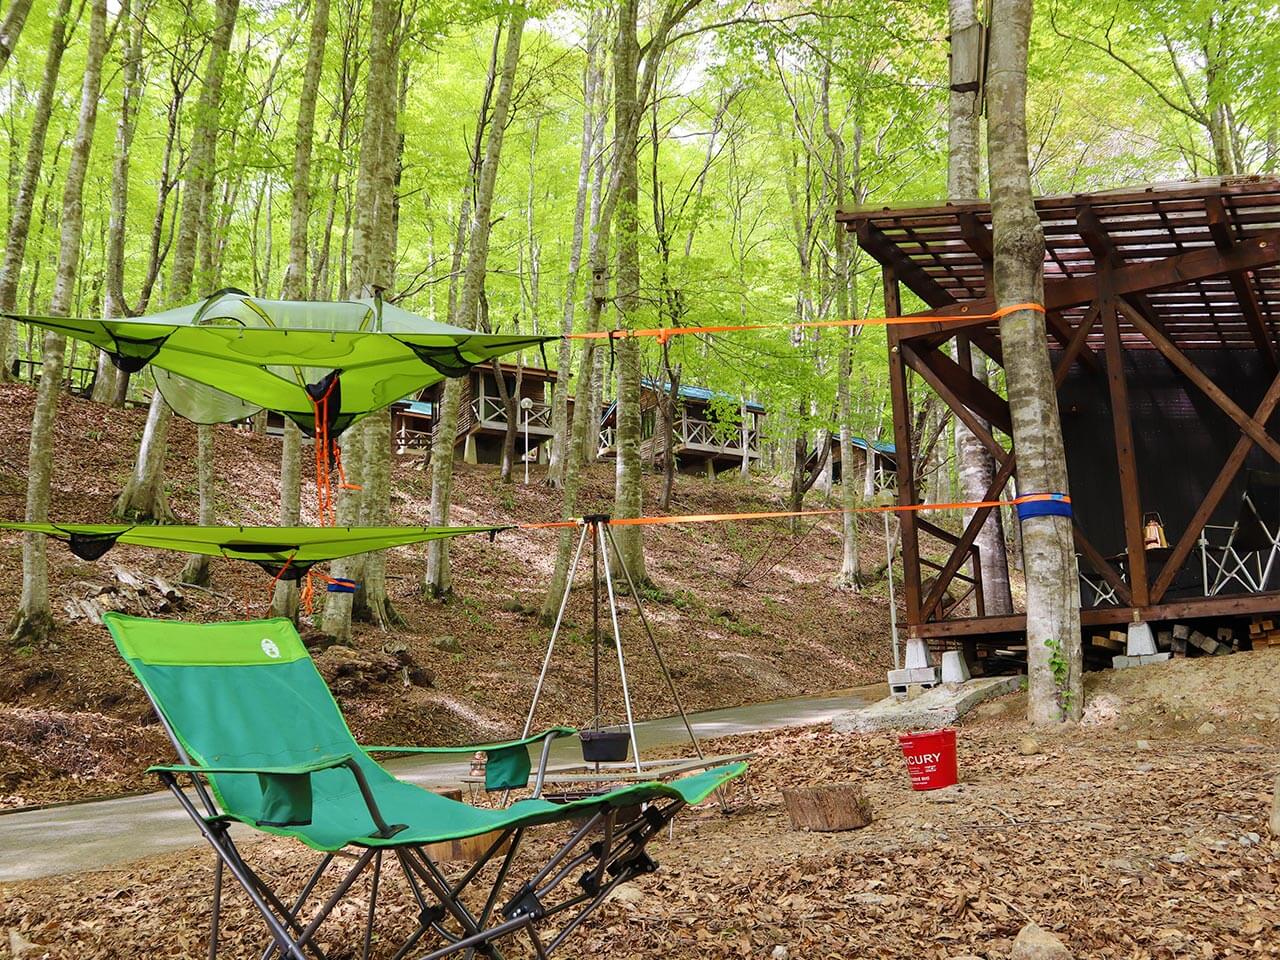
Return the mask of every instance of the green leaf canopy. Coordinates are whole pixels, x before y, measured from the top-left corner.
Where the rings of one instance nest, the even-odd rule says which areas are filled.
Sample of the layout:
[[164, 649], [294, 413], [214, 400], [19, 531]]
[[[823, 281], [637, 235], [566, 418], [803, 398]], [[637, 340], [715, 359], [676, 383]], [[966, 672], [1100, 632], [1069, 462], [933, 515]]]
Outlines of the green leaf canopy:
[[438, 323], [377, 299], [332, 302], [264, 300], [230, 288], [214, 294], [202, 302], [136, 318], [98, 319], [6, 314], [9, 318], [90, 343], [105, 351], [119, 368], [133, 373], [150, 362], [163, 398], [176, 413], [199, 424], [241, 420], [265, 408], [293, 419], [306, 433], [316, 433], [316, 402], [328, 396], [324, 415], [330, 435], [336, 436], [359, 418], [444, 379], [463, 375], [479, 363], [557, 338], [530, 334], [487, 334]]
[[297, 579], [316, 563], [393, 547], [472, 534], [493, 534], [509, 526], [468, 526], [302, 527], [165, 525], [145, 524], [98, 524], [19, 522], [0, 522], [0, 529], [42, 533], [68, 543], [72, 552], [82, 559], [97, 560], [117, 543], [151, 548], [250, 561], [285, 579]]

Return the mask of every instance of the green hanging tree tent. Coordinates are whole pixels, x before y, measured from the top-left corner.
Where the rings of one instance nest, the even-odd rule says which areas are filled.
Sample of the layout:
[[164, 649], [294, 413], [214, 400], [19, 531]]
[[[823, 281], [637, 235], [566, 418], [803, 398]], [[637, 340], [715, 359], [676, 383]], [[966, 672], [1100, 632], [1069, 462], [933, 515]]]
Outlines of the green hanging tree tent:
[[282, 579], [299, 579], [316, 563], [387, 548], [474, 534], [494, 535], [510, 526], [476, 526], [296, 527], [0, 522], [0, 529], [40, 533], [64, 541], [75, 555], [86, 560], [97, 560], [118, 543], [191, 554], [198, 554], [250, 561]]
[[266, 300], [233, 288], [215, 293], [202, 302], [141, 317], [120, 319], [70, 318], [15, 314], [3, 316], [90, 343], [106, 352], [119, 369], [134, 372], [149, 364], [165, 401], [178, 415], [200, 424], [242, 420], [265, 408], [293, 419], [309, 435], [322, 430], [335, 437], [360, 418], [446, 378], [462, 376], [475, 365], [532, 346], [538, 346], [557, 337], [529, 334], [485, 334], [432, 321], [376, 298], [335, 302]]

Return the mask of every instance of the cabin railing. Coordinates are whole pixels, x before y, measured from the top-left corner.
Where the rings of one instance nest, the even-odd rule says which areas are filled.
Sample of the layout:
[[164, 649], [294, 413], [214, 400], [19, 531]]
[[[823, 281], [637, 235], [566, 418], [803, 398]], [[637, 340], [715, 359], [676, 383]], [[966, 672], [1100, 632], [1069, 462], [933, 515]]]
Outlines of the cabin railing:
[[[476, 421], [483, 425], [491, 425], [505, 428], [507, 424], [507, 412], [505, 406], [498, 397], [483, 394], [472, 401], [471, 409]], [[550, 432], [552, 428], [553, 407], [549, 402], [534, 400], [527, 413], [527, 423], [530, 430], [538, 432]], [[521, 398], [516, 398], [517, 427], [523, 431], [526, 424], [526, 411], [520, 407]]]

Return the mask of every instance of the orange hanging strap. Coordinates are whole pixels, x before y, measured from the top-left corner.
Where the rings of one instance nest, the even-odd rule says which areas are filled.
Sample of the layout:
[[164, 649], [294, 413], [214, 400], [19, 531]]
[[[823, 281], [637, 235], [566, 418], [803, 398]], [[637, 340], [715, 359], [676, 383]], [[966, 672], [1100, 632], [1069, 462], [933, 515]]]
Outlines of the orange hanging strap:
[[328, 415], [329, 400], [336, 383], [336, 377], [320, 397], [311, 397], [313, 409], [316, 468], [316, 509], [318, 522], [322, 525], [334, 524], [336, 517], [331, 472], [331, 462], [333, 458], [334, 447], [329, 434]]
[[346, 478], [342, 463], [340, 447], [335, 444], [333, 447], [333, 454], [335, 466], [338, 475], [339, 485], [341, 489], [357, 491], [364, 489], [361, 485], [348, 482]]
[[1045, 313], [1045, 307], [1040, 303], [1026, 302], [1004, 307], [990, 313], [973, 313], [943, 316], [911, 316], [864, 318], [776, 323], [717, 325], [593, 331], [568, 334], [567, 339], [621, 339], [652, 337], [664, 342], [675, 336], [782, 329], [805, 329], [902, 325], [1000, 319], [1009, 314], [1025, 310]]

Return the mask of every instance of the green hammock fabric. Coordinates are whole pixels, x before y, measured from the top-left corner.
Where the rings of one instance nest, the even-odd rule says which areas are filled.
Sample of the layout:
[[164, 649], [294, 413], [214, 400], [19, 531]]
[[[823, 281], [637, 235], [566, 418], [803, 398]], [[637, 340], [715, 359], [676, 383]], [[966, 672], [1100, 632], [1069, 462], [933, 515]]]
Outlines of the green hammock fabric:
[[308, 433], [315, 433], [314, 400], [329, 388], [336, 372], [338, 382], [330, 395], [328, 431], [335, 437], [359, 418], [444, 379], [464, 375], [472, 366], [529, 346], [537, 346], [556, 337], [525, 334], [486, 334], [438, 323], [377, 299], [330, 302], [265, 300], [234, 290], [223, 290], [201, 302], [133, 319], [62, 318], [9, 313], [3, 316], [91, 343], [105, 351], [122, 370], [135, 371], [150, 363], [163, 398], [179, 415], [198, 423], [231, 422], [268, 408], [291, 418]]
[[[284, 619], [205, 624], [152, 620], [109, 613], [103, 616], [120, 652], [149, 694], [194, 764], [209, 769], [208, 778], [220, 806], [230, 817], [270, 833], [291, 836], [318, 850], [333, 851], [351, 843], [374, 847], [429, 843], [480, 835], [492, 830], [562, 821], [601, 809], [669, 797], [696, 804], [747, 769], [745, 762], [722, 766], [668, 783], [640, 783], [566, 804], [525, 798], [504, 809], [484, 809], [455, 801], [393, 777], [358, 745], [292, 624]], [[359, 765], [387, 822], [406, 826], [391, 839], [374, 838], [371, 817], [350, 770], [336, 765], [350, 758]], [[467, 750], [508, 749], [537, 741], [541, 734], [518, 741], [472, 747]]]
[[76, 556], [95, 561], [117, 543], [251, 561], [275, 574], [287, 567], [283, 579], [291, 579], [289, 572], [299, 576], [315, 563], [392, 547], [473, 534], [493, 534], [510, 526], [474, 526], [300, 527], [164, 525], [148, 524], [101, 524], [0, 522], [0, 529], [42, 533], [67, 542]]

